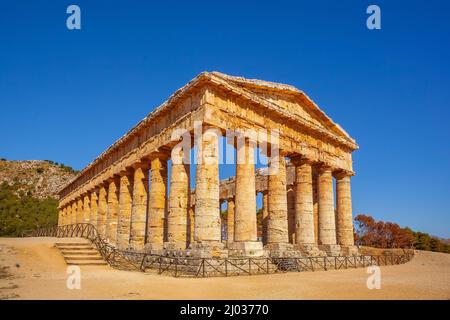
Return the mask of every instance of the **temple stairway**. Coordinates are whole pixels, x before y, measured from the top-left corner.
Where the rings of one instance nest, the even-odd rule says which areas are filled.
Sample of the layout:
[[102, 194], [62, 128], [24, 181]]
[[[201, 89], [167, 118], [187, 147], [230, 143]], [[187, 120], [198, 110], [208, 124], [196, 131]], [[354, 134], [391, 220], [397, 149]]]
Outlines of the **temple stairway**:
[[102, 266], [107, 265], [100, 254], [90, 241], [85, 239], [78, 239], [74, 238], [69, 241], [59, 242], [54, 245], [59, 249], [65, 260], [68, 265], [89, 266]]

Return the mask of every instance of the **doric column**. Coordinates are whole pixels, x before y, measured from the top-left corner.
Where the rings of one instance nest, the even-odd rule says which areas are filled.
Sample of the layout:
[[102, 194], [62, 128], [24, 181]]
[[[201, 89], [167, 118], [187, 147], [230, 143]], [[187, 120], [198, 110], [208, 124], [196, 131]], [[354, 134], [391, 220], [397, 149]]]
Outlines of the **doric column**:
[[65, 213], [64, 215], [63, 224], [66, 225], [70, 224], [70, 209], [71, 209], [70, 205], [66, 205], [64, 212]]
[[227, 238], [228, 246], [230, 246], [234, 241], [234, 234], [235, 214], [235, 202], [234, 197], [227, 199]]
[[253, 255], [262, 255], [263, 251], [262, 243], [257, 241], [256, 197], [254, 161], [254, 142], [239, 135], [238, 139], [236, 172], [235, 189], [235, 213], [234, 236], [234, 241], [231, 246], [232, 249], [238, 251], [237, 254], [246, 256]]
[[116, 245], [117, 233], [118, 212], [119, 194], [119, 185], [120, 183], [118, 177], [108, 179], [108, 184], [107, 213], [106, 222], [106, 231], [105, 229], [107, 239], [110, 244]]
[[90, 194], [90, 217], [89, 219], [91, 224], [95, 226], [97, 229], [97, 225], [98, 205], [98, 199], [97, 192], [96, 190], [92, 190], [92, 191]]
[[296, 247], [302, 251], [309, 255], [317, 252], [317, 248], [315, 244], [314, 223], [313, 192], [312, 163], [306, 159], [291, 159], [295, 166], [295, 192], [296, 190], [295, 199], [295, 229]]
[[88, 223], [90, 222], [90, 199], [89, 194], [85, 194], [84, 196], [83, 207], [83, 221], [81, 222]]
[[77, 210], [76, 208], [77, 215], [77, 223], [83, 223], [84, 221], [84, 213], [83, 204], [83, 200], [80, 196], [77, 201]]
[[151, 160], [150, 166], [151, 174], [150, 173], [151, 179], [149, 197], [149, 209], [147, 223], [147, 242], [146, 247], [153, 251], [161, 250], [163, 246], [164, 236], [164, 225], [166, 202], [167, 178], [167, 159], [164, 155]]
[[66, 208], [66, 217], [65, 224], [71, 224], [72, 222], [72, 207], [70, 203], [69, 203]]
[[318, 175], [317, 170], [314, 166], [313, 169], [313, 176], [312, 180], [313, 192], [313, 210], [314, 222], [314, 226], [315, 244], [318, 245], [319, 243], [319, 207], [318, 186]]
[[186, 249], [188, 241], [187, 232], [188, 216], [188, 212], [190, 205], [190, 190], [189, 186], [190, 172], [189, 164], [183, 162], [184, 150], [177, 145], [172, 151], [170, 189], [168, 215], [167, 230], [167, 241], [166, 248], [170, 250]]
[[209, 129], [201, 135], [199, 143], [199, 149], [197, 154], [196, 177], [195, 215], [195, 232], [194, 236], [197, 247], [221, 247], [221, 225], [219, 197], [219, 135]]
[[267, 240], [268, 220], [268, 194], [266, 190], [264, 193], [263, 191], [262, 211], [262, 240], [264, 245], [267, 244]]
[[188, 215], [187, 229], [188, 231], [187, 237], [188, 241], [188, 246], [193, 243], [194, 243], [194, 234], [195, 224], [194, 220], [195, 216], [195, 209], [194, 205], [191, 204], [189, 208]]
[[283, 155], [278, 155], [280, 156], [270, 158], [269, 168], [268, 185], [268, 219], [267, 242], [269, 246], [278, 245], [288, 245], [288, 218], [286, 182], [286, 174], [285, 159]]
[[256, 241], [257, 224], [256, 221], [256, 196], [255, 183], [254, 160], [254, 151], [252, 143], [245, 139], [245, 144], [238, 145], [237, 152], [236, 177], [235, 182], [235, 225], [234, 240], [235, 242], [246, 241]]
[[295, 225], [295, 208], [296, 198], [295, 185], [288, 188], [287, 193], [288, 216], [288, 239], [289, 243], [295, 244], [296, 242]]
[[128, 171], [123, 171], [120, 175], [119, 207], [118, 214], [117, 237], [117, 241], [116, 241], [118, 249], [125, 249], [129, 248], [130, 244], [130, 233], [131, 219], [132, 203], [133, 181], [133, 174]]
[[59, 209], [58, 212], [58, 224], [56, 225], [61, 226], [63, 225], [63, 213], [64, 209]]
[[147, 216], [149, 177], [148, 172], [148, 165], [144, 163], [140, 162], [135, 165], [133, 190], [133, 197], [131, 219], [130, 244], [131, 247], [136, 250], [141, 250], [144, 248]]
[[336, 242], [335, 214], [334, 209], [333, 180], [332, 171], [331, 167], [323, 166], [319, 170], [318, 185], [319, 211], [319, 247], [325, 251], [330, 255], [335, 255], [340, 253], [340, 249]]
[[103, 239], [107, 239], [106, 232], [106, 228], [107, 206], [107, 191], [106, 187], [103, 184], [99, 186], [98, 195], [98, 199], [97, 220], [97, 229], [99, 234]]
[[75, 198], [72, 203], [71, 218], [71, 222], [72, 224], [76, 224], [78, 221], [78, 217], [77, 208], [78, 208], [77, 204], [77, 200]]
[[336, 179], [336, 212], [337, 216], [336, 218], [337, 240], [338, 244], [342, 246], [345, 252], [343, 252], [349, 254], [356, 250], [354, 247], [353, 224], [352, 215], [352, 206], [351, 195], [350, 180], [351, 174], [344, 172], [340, 172], [335, 175]]

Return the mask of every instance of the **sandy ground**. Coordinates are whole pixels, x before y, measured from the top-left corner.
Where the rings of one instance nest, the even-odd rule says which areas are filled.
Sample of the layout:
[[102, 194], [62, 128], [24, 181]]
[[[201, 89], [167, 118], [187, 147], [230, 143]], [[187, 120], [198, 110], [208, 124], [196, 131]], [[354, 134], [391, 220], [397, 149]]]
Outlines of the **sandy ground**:
[[199, 279], [181, 278], [115, 270], [107, 266], [81, 268], [81, 289], [68, 289], [66, 285], [67, 276], [65, 263], [54, 243], [62, 240], [54, 238], [0, 238], [0, 298], [7, 299], [450, 299], [450, 254], [418, 252], [414, 259], [405, 265], [381, 267], [381, 289], [368, 289], [366, 283], [369, 275], [365, 268], [319, 272], [287, 273], [270, 275]]

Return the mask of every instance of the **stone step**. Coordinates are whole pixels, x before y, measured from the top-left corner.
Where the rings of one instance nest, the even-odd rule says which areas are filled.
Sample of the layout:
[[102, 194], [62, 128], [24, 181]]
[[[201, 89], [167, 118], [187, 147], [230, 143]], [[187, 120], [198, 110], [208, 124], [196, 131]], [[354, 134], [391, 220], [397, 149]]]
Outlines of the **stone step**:
[[69, 265], [79, 265], [90, 266], [88, 265], [94, 266], [98, 266], [107, 265], [107, 263], [105, 261], [101, 260], [93, 260], [95, 261], [89, 260], [66, 260], [66, 263]]
[[64, 256], [65, 260], [73, 261], [71, 260], [103, 260], [102, 256], [84, 256], [86, 255], [74, 256], [73, 255], [67, 256], [66, 255]]
[[102, 266], [107, 265], [100, 253], [97, 250], [90, 242], [82, 241], [78, 242], [60, 242], [55, 244], [61, 253], [67, 265], [92, 266]]
[[61, 250], [61, 253], [64, 255], [96, 255], [100, 254], [95, 250], [93, 249], [91, 250]]
[[91, 245], [91, 243], [89, 242], [62, 242], [58, 243], [55, 243], [56, 246], [72, 246], [87, 245]]
[[84, 245], [82, 246], [72, 246], [68, 247], [64, 246], [58, 246], [58, 250], [59, 249], [63, 251], [64, 250], [94, 250], [96, 249], [92, 246], [88, 246]]

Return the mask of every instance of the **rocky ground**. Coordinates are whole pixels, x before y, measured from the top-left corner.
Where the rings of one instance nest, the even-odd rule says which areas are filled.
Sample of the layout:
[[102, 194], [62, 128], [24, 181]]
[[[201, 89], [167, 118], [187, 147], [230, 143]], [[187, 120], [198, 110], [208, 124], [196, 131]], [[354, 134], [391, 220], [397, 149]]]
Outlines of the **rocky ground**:
[[450, 254], [419, 251], [413, 260], [403, 265], [381, 267], [381, 289], [368, 289], [366, 284], [368, 276], [366, 268], [320, 272], [289, 273], [269, 275], [198, 279], [175, 278], [148, 273], [120, 271], [106, 266], [96, 267], [86, 267], [81, 269], [81, 289], [68, 289], [66, 284], [67, 278], [67, 266], [54, 243], [59, 240], [52, 238], [0, 238], [0, 298], [5, 299], [450, 299]]

